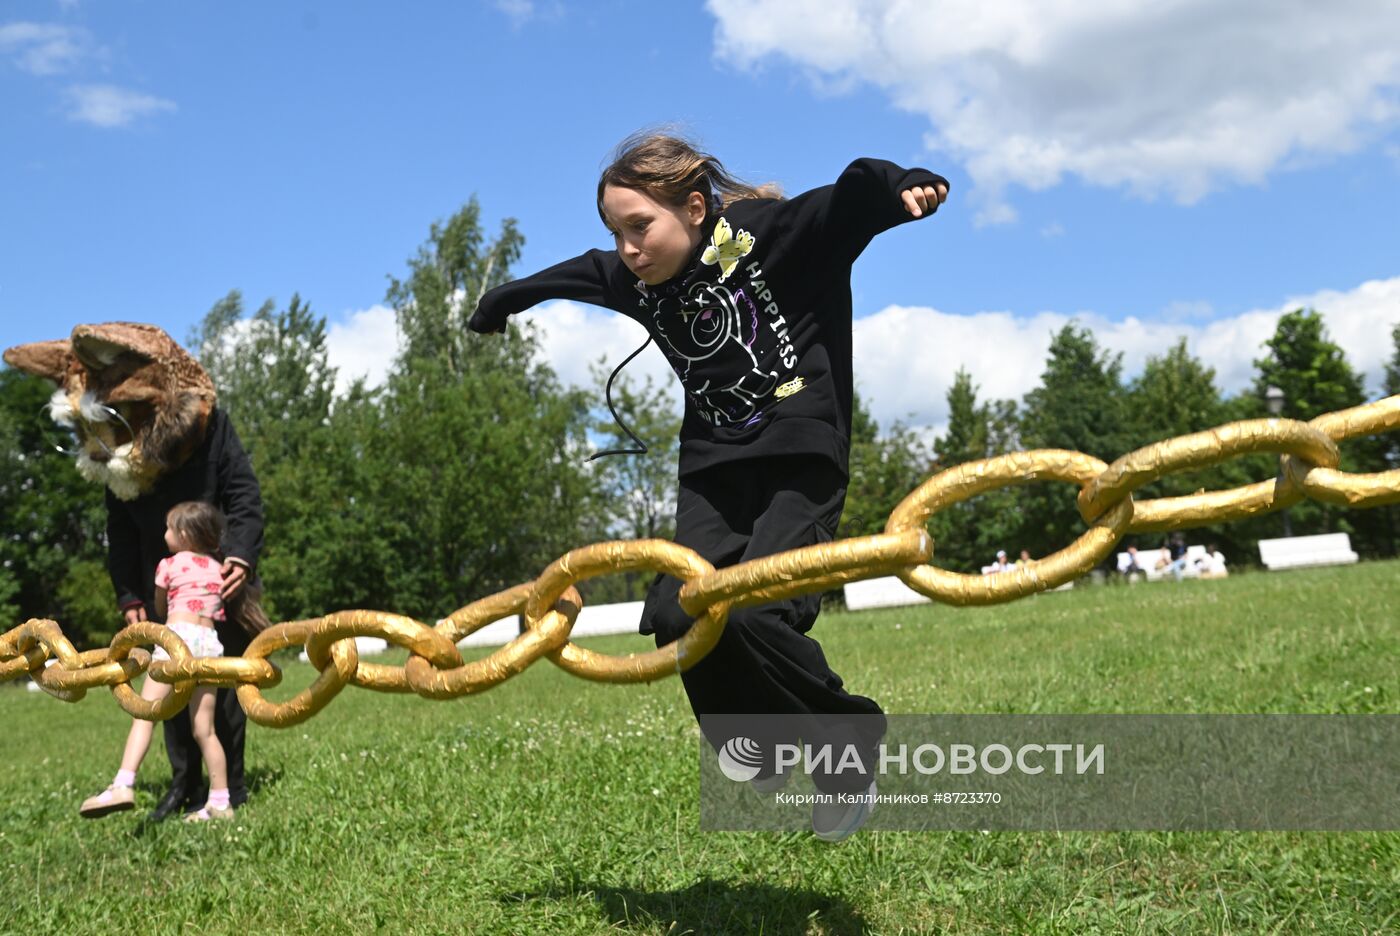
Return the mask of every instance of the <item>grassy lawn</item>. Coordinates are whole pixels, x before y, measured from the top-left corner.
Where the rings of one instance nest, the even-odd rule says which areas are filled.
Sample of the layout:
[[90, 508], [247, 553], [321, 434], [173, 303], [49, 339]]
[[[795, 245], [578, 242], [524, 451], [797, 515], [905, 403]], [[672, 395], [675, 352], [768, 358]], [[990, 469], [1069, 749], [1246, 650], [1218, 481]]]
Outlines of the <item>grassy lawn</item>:
[[[1400, 931], [1400, 833], [862, 833], [835, 847], [801, 834], [702, 833], [698, 828], [697, 733], [678, 679], [627, 688], [587, 683], [544, 664], [479, 697], [443, 703], [347, 688], [320, 716], [283, 732], [250, 726], [247, 754], [254, 796], [232, 824], [142, 826], [137, 819], [163, 792], [169, 771], [158, 741], [139, 780], [138, 812], [87, 822], [76, 815], [80, 800], [106, 784], [116, 767], [128, 720], [103, 690], [76, 705], [0, 686], [6, 752], [0, 766], [0, 932], [631, 933], [1171, 932], [1390, 933]], [[1400, 703], [1400, 562], [1236, 577], [1224, 581], [1079, 588], [989, 609], [913, 608], [824, 616], [814, 632], [851, 690], [877, 698], [889, 712], [1398, 713]], [[277, 699], [309, 683], [314, 671], [291, 662]], [[613, 653], [649, 646], [641, 637], [592, 640], [587, 645]]]

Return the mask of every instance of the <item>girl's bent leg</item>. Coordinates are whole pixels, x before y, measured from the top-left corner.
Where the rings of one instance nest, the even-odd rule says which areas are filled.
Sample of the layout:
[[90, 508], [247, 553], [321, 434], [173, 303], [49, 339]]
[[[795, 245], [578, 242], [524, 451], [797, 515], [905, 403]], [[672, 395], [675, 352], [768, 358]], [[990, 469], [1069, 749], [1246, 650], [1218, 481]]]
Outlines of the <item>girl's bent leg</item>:
[[[134, 805], [134, 786], [136, 773], [149, 748], [154, 728], [153, 722], [134, 718], [126, 742], [120, 768], [111, 785], [105, 790], [85, 800], [80, 807], [80, 814], [87, 818], [97, 818], [119, 811], [131, 809]], [[171, 686], [156, 681], [148, 675], [145, 680], [140, 697], [149, 701], [159, 701], [169, 695]]]
[[[807, 635], [820, 611], [820, 596], [812, 595], [732, 612], [718, 643], [707, 656], [681, 676], [696, 717], [707, 715], [780, 715], [812, 720], [813, 732], [856, 744], [865, 763], [886, 729], [882, 710], [874, 700], [848, 692], [827, 661], [819, 643]], [[682, 478], [677, 507], [677, 542], [694, 549], [718, 567], [833, 539], [845, 498], [845, 477], [835, 466], [815, 459], [773, 458], [708, 470], [702, 477]], [[682, 583], [668, 576], [658, 576], [647, 597], [646, 617], [659, 646], [679, 637], [693, 623], [676, 601]], [[824, 792], [847, 792], [866, 788], [869, 779], [813, 777]], [[717, 750], [728, 740], [725, 719], [709, 723], [719, 732], [706, 738]]]

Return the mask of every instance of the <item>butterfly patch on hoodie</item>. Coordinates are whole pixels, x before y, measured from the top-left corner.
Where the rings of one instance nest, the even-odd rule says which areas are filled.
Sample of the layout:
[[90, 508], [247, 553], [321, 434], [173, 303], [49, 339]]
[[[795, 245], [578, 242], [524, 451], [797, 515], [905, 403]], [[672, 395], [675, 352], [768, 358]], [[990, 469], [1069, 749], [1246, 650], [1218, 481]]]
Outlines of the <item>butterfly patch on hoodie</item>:
[[719, 282], [724, 282], [733, 271], [740, 259], [750, 253], [756, 240], [752, 234], [742, 229], [735, 233], [726, 218], [720, 217], [711, 236], [710, 243], [705, 249], [701, 257], [702, 262], [707, 265], [718, 265], [720, 269]]

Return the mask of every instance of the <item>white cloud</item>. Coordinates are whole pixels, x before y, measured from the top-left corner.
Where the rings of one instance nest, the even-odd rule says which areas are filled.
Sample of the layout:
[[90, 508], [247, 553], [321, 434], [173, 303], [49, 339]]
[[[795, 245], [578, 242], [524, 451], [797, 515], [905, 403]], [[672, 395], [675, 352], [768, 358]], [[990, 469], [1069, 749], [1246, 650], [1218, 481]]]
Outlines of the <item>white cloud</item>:
[[1226, 183], [1259, 183], [1281, 166], [1357, 149], [1400, 117], [1400, 6], [1389, 0], [1316, 3], [1309, 0], [1164, 0], [1148, 3], [1137, 0], [1005, 0], [991, 4], [971, 0], [706, 0], [717, 21], [716, 46], [720, 58], [746, 67], [786, 58], [826, 87], [861, 81], [882, 88], [896, 106], [929, 119], [928, 145], [963, 161], [978, 187], [984, 223], [1005, 222], [1015, 217], [1003, 197], [1008, 184], [1041, 190], [1072, 174], [1091, 184], [1125, 188], [1147, 197], [1165, 193], [1187, 203]]
[[[1271, 335], [1282, 312], [1309, 306], [1323, 313], [1330, 337], [1342, 347], [1354, 368], [1365, 372], [1370, 392], [1377, 394], [1384, 363], [1391, 353], [1390, 330], [1400, 319], [1400, 277], [1367, 282], [1349, 291], [1326, 290], [1288, 298], [1277, 306], [1205, 322], [1174, 318], [1110, 320], [1088, 311], [1072, 315], [1047, 310], [1026, 317], [998, 311], [959, 316], [926, 307], [891, 306], [856, 321], [853, 342], [857, 383], [882, 426], [899, 419], [923, 427], [947, 424], [946, 393], [958, 368], [964, 365], [980, 386], [979, 399], [1020, 398], [1039, 383], [1052, 335], [1074, 318], [1092, 331], [1101, 347], [1123, 353], [1125, 379], [1137, 375], [1148, 357], [1160, 354], [1183, 335], [1191, 352], [1216, 371], [1216, 385], [1226, 392], [1237, 392], [1252, 383], [1254, 358], [1262, 356], [1262, 343]], [[1194, 311], [1200, 303], [1187, 303]]]
[[72, 119], [104, 128], [110, 128], [123, 126], [140, 117], [161, 112], [176, 110], [176, 105], [171, 101], [112, 85], [79, 85], [69, 88], [69, 96], [72, 107], [69, 114]]
[[1209, 302], [1202, 300], [1178, 300], [1168, 304], [1162, 311], [1162, 316], [1170, 321], [1197, 320], [1211, 320], [1215, 315], [1213, 306]]
[[508, 16], [516, 26], [522, 25], [535, 15], [535, 6], [532, 0], [495, 0], [495, 5], [497, 9]]
[[495, 0], [494, 5], [497, 9], [508, 17], [515, 28], [519, 28], [533, 20], [544, 20], [555, 21], [561, 19], [565, 13], [563, 5], [555, 0], [543, 4], [528, 0]]
[[[544, 303], [515, 317], [518, 324], [531, 324], [538, 330], [541, 357], [566, 385], [593, 387], [590, 366], [601, 360], [609, 372], [648, 339], [642, 325], [625, 316], [583, 304], [563, 300]], [[329, 323], [327, 338], [329, 363], [338, 370], [336, 392], [344, 392], [356, 377], [365, 377], [370, 388], [382, 385], [401, 346], [394, 310], [381, 304], [370, 308], [347, 313], [341, 321]], [[657, 387], [671, 396], [678, 410], [683, 397], [663, 354], [653, 344], [628, 365], [624, 374], [638, 386], [649, 376]]]
[[327, 350], [329, 363], [337, 369], [336, 393], [343, 393], [356, 378], [364, 377], [371, 388], [382, 384], [399, 349], [399, 341], [394, 310], [382, 305], [376, 305], [367, 309], [350, 312], [343, 321], [330, 323], [327, 334]]
[[1064, 236], [1066, 232], [1064, 227], [1058, 222], [1053, 222], [1042, 227], [1040, 233], [1043, 238], [1050, 239], [1056, 239]]
[[0, 52], [11, 56], [20, 68], [32, 74], [41, 76], [62, 73], [70, 68], [83, 57], [87, 43], [86, 35], [82, 31], [58, 25], [28, 22], [14, 22], [0, 25]]
[[[1391, 353], [1390, 329], [1400, 321], [1400, 277], [1367, 282], [1348, 291], [1326, 290], [1288, 298], [1274, 307], [1203, 322], [1200, 317], [1209, 306], [1200, 302], [1175, 303], [1156, 318], [1111, 321], [1096, 313], [1043, 311], [1026, 316], [995, 310], [961, 315], [926, 307], [891, 306], [854, 322], [853, 349], [857, 386], [882, 427], [900, 421], [930, 433], [943, 430], [948, 419], [945, 395], [959, 366], [965, 366], [979, 385], [979, 399], [1019, 398], [1039, 384], [1052, 335], [1073, 319], [1091, 330], [1102, 348], [1123, 353], [1125, 380], [1139, 374], [1148, 356], [1159, 355], [1184, 335], [1190, 352], [1215, 369], [1217, 386], [1231, 394], [1253, 382], [1253, 363], [1282, 313], [1303, 306], [1323, 312], [1330, 337], [1344, 349], [1352, 366], [1365, 372], [1372, 394], [1378, 393], [1384, 363]], [[589, 366], [603, 357], [609, 371], [647, 339], [642, 325], [625, 316], [571, 301], [554, 301], [519, 316], [539, 330], [542, 357], [567, 385], [594, 388]], [[371, 387], [382, 383], [399, 348], [393, 309], [378, 305], [351, 314], [328, 328], [329, 362], [339, 370], [337, 388], [342, 393], [354, 377], [366, 376]], [[664, 356], [653, 343], [623, 372], [638, 384], [649, 376], [679, 410], [683, 395]]]

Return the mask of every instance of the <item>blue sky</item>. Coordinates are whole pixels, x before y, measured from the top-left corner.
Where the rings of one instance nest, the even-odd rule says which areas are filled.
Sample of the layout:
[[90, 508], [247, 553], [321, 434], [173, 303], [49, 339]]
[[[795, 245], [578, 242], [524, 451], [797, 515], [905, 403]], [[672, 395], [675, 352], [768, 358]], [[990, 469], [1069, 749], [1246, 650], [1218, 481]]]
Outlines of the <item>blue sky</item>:
[[[1004, 3], [759, 0], [660, 4], [640, 2], [315, 3], [242, 4], [13, 0], [0, 9], [0, 346], [66, 335], [75, 323], [121, 319], [155, 322], [179, 338], [229, 289], [240, 288], [251, 306], [298, 292], [332, 323], [334, 359], [347, 372], [381, 373], [393, 349], [392, 317], [381, 307], [386, 284], [439, 220], [476, 193], [492, 226], [511, 215], [528, 238], [519, 273], [607, 244], [591, 203], [597, 171], [616, 141], [640, 126], [677, 122], [742, 175], [796, 192], [831, 181], [851, 158], [871, 154], [940, 171], [954, 182], [952, 198], [936, 218], [879, 237], [855, 267], [856, 371], [879, 416], [937, 427], [952, 370], [966, 363], [987, 394], [1017, 396], [1034, 384], [1051, 330], [1078, 316], [1135, 369], [1180, 333], [1237, 390], [1280, 310], [1316, 303], [1374, 388], [1400, 311], [1400, 9], [1381, 0], [1317, 8], [1304, 2]], [[625, 355], [635, 324], [563, 302], [532, 315], [562, 376], [582, 381], [589, 359]], [[662, 376], [659, 352], [638, 365]]]

